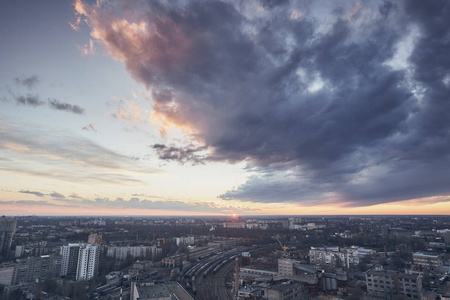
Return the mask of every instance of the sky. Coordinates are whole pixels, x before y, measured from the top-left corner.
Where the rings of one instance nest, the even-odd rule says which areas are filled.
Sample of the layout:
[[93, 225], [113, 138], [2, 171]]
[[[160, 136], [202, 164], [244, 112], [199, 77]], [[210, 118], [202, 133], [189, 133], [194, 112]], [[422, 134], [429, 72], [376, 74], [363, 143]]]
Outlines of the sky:
[[446, 1], [317, 1], [271, 0], [73, 1], [55, 0], [33, 1], [18, 0], [0, 2], [0, 215], [227, 215], [450, 214], [450, 3]]

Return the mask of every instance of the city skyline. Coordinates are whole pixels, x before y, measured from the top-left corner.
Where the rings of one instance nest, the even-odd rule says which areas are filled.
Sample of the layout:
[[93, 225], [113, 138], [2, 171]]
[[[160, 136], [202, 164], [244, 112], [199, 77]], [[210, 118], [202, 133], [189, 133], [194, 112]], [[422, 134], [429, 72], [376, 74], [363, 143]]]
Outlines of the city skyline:
[[450, 213], [449, 157], [450, 112], [450, 44], [448, 36], [450, 4], [445, 1], [348, 1], [196, 1], [54, 1], [11, 1], [0, 4], [1, 69], [0, 76], [0, 209], [3, 215], [361, 215], [369, 214], [446, 215]]

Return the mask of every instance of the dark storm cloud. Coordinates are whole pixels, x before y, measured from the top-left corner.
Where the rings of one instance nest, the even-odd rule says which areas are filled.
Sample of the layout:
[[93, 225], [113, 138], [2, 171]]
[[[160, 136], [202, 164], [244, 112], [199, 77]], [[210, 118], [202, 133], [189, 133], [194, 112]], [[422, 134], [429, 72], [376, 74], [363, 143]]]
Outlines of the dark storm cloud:
[[280, 5], [284, 5], [290, 2], [289, 1], [289, 0], [261, 0], [261, 3], [264, 8], [272, 8]]
[[203, 163], [207, 159], [205, 155], [198, 154], [208, 149], [204, 146], [200, 147], [192, 145], [186, 146], [187, 147], [182, 147], [168, 146], [160, 144], [155, 144], [151, 147], [158, 153], [159, 159], [170, 161], [177, 161], [183, 164], [187, 162], [198, 163]]
[[[124, 62], [131, 75], [152, 90], [155, 114], [175, 124], [196, 130], [195, 136], [211, 153], [209, 160], [235, 162], [246, 160], [250, 166], [271, 172], [271, 176], [259, 171], [244, 184], [223, 194], [221, 198], [266, 202], [319, 202], [328, 197], [352, 205], [368, 205], [436, 195], [450, 194], [450, 187], [443, 178], [450, 178], [450, 172], [441, 166], [450, 164], [450, 124], [449, 113], [450, 75], [449, 2], [404, 1], [360, 4], [336, 9], [323, 24], [312, 16], [301, 13], [295, 3], [270, 1], [255, 3], [228, 1], [193, 1], [168, 4], [152, 1], [126, 6], [126, 22], [117, 22], [122, 18], [109, 8], [86, 4], [81, 12], [113, 55]], [[155, 149], [163, 160], [196, 160], [196, 149], [187, 152], [184, 148], [155, 145]], [[403, 68], [393, 68], [390, 64], [404, 41], [416, 29], [418, 38], [413, 40], [411, 54]], [[144, 21], [147, 29], [136, 29]]]
[[[322, 193], [330, 188], [321, 182], [316, 182], [315, 184], [299, 176], [295, 176], [284, 174], [281, 176], [277, 176], [280, 174], [270, 174], [272, 173], [256, 176], [252, 176], [242, 185], [219, 196], [219, 198], [226, 200], [238, 199], [242, 201], [249, 202], [270, 203], [282, 201], [282, 202], [293, 203], [301, 202], [314, 205], [321, 200], [325, 199]], [[319, 190], [316, 184], [323, 184]]]
[[38, 82], [39, 84], [39, 78], [37, 75], [33, 75], [29, 77], [18, 77], [14, 79], [15, 83], [28, 87], [30, 89], [32, 89]]
[[50, 108], [57, 110], [66, 111], [71, 112], [75, 114], [82, 114], [84, 113], [85, 109], [77, 105], [73, 105], [68, 103], [63, 103], [59, 101], [56, 99], [49, 99], [48, 102]]
[[40, 192], [34, 191], [24, 190], [22, 190], [18, 192], [26, 194], [30, 194], [40, 197], [44, 197], [42, 196], [46, 195]]
[[36, 107], [45, 104], [44, 102], [40, 101], [39, 96], [37, 95], [32, 95], [28, 94], [27, 96], [21, 96], [21, 95], [16, 97], [16, 102], [18, 105], [31, 106]]

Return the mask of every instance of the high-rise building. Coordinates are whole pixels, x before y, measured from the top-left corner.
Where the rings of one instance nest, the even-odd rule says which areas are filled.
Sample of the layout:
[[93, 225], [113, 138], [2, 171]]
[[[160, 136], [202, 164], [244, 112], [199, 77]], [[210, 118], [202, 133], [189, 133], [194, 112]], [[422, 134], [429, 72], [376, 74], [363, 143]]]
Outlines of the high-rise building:
[[97, 275], [99, 258], [100, 246], [93, 244], [88, 244], [81, 247], [80, 246], [78, 261], [77, 273], [76, 280], [89, 280]]
[[43, 256], [23, 258], [24, 259], [17, 259], [16, 264], [14, 276], [14, 283], [23, 283], [32, 282], [38, 279], [54, 278], [60, 276], [61, 264], [61, 256], [57, 255], [43, 255]]
[[17, 220], [7, 219], [3, 216], [0, 220], [0, 254], [3, 253], [3, 254], [8, 252], [10, 248], [12, 243], [12, 239], [15, 233], [16, 228]]
[[61, 253], [62, 257], [61, 266], [61, 276], [65, 276], [70, 279], [76, 279], [77, 270], [79, 253], [81, 244], [77, 243], [71, 243], [69, 244], [61, 247]]
[[96, 276], [98, 269], [99, 258], [100, 250], [100, 246], [95, 244], [71, 243], [66, 246], [62, 246], [61, 253], [62, 257], [61, 268], [61, 276], [65, 276], [70, 279], [81, 280], [88, 280]]

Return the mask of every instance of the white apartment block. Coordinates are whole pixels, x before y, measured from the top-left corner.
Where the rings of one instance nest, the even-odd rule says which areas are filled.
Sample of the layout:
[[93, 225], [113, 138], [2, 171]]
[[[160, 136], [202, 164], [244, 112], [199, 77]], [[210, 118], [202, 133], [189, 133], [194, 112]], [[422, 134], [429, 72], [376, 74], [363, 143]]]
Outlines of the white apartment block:
[[76, 280], [89, 280], [96, 276], [98, 269], [99, 256], [100, 248], [98, 245], [88, 244], [83, 247], [80, 247], [79, 254], [77, 272]]
[[71, 243], [66, 246], [62, 246], [61, 249], [62, 260], [61, 261], [61, 276], [65, 276], [68, 278], [78, 280], [88, 280], [96, 276], [98, 270], [98, 266], [100, 250], [100, 246], [93, 244], [75, 243]]
[[358, 248], [354, 247], [349, 248], [329, 247], [311, 247], [309, 254], [310, 260], [310, 264], [322, 267], [328, 266], [333, 268], [336, 267], [343, 267], [348, 268], [353, 265], [357, 265], [359, 263], [359, 259]]

